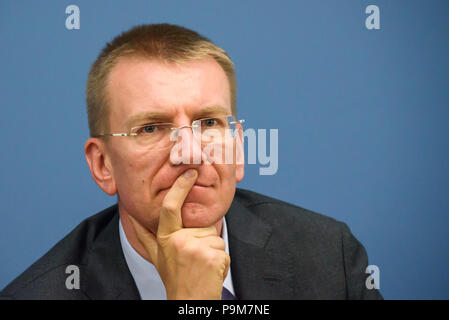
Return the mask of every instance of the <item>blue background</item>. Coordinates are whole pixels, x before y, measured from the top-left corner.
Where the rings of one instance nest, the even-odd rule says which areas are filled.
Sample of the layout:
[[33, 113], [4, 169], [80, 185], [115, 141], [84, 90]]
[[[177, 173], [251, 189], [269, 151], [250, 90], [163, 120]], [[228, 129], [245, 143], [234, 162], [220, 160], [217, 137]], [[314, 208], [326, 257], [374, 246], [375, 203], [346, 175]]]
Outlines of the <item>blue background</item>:
[[[380, 290], [386, 299], [449, 299], [449, 293], [449, 5], [449, 1], [354, 1], [329, 0], [287, 1], [66, 1], [0, 1], [0, 99], [1, 103], [0, 172], [1, 229], [0, 234], [0, 289], [5, 286], [85, 218], [117, 201], [103, 193], [91, 178], [83, 153], [83, 145], [88, 136], [84, 91], [88, 70], [101, 48], [117, 34], [137, 24], [167, 22], [191, 28], [210, 38], [228, 51], [237, 68], [239, 116], [247, 120], [247, 128], [279, 128], [279, 170], [275, 176], [259, 176], [259, 165], [247, 165], [245, 180], [239, 185], [345, 221], [367, 249], [370, 263], [380, 267]], [[71, 4], [80, 6], [81, 30], [67, 30], [65, 8]], [[365, 8], [372, 4], [379, 6], [381, 30], [365, 29]]]

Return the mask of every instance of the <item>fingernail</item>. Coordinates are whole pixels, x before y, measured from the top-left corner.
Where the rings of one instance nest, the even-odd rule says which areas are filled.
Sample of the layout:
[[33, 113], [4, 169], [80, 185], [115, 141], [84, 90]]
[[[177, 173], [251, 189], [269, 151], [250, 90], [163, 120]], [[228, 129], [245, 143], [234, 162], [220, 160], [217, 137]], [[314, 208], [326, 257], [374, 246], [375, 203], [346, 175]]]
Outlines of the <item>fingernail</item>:
[[190, 169], [188, 170], [184, 173], [184, 176], [187, 178], [192, 178], [196, 176], [196, 170], [192, 169]]

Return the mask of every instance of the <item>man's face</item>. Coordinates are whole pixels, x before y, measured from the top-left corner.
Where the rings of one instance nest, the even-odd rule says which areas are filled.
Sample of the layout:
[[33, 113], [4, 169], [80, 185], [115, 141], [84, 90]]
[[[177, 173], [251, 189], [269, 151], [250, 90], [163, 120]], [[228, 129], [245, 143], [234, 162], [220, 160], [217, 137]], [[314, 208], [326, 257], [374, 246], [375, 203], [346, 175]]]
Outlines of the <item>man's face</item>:
[[[232, 115], [229, 83], [223, 70], [214, 59], [197, 60], [179, 64], [171, 64], [164, 62], [139, 58], [121, 58], [111, 72], [107, 88], [110, 112], [109, 116], [110, 132], [127, 132], [132, 127], [155, 122], [171, 122], [177, 127], [191, 124], [193, 120], [204, 118], [216, 114]], [[106, 152], [118, 194], [120, 212], [132, 215], [156, 234], [162, 201], [176, 179], [191, 167], [198, 171], [197, 181], [187, 197], [181, 210], [184, 227], [202, 227], [214, 225], [225, 215], [233, 199], [236, 185], [243, 177], [243, 165], [211, 163], [191, 164], [173, 164], [170, 159], [170, 149], [154, 150], [147, 148], [137, 148], [133, 137], [110, 137], [106, 143]], [[182, 128], [180, 132], [182, 147], [190, 148], [192, 157], [198, 148], [192, 148], [195, 142], [191, 128]], [[151, 117], [147, 118], [148, 113], [152, 113]]]

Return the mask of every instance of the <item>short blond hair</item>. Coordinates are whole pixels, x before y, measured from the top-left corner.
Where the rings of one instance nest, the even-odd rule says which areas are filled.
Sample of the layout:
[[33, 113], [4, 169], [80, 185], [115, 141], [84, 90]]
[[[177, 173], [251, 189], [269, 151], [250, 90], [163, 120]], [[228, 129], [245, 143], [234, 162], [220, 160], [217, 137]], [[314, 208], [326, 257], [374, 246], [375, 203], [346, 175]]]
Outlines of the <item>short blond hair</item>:
[[180, 26], [167, 24], [152, 24], [136, 26], [114, 38], [111, 42], [107, 43], [91, 67], [88, 77], [86, 91], [86, 99], [89, 128], [91, 136], [102, 134], [109, 130], [109, 116], [108, 101], [106, 93], [107, 82], [110, 72], [120, 57], [134, 56], [176, 63], [211, 57], [222, 67], [229, 81], [232, 113], [236, 117], [236, 83], [234, 65], [227, 53], [208, 39], [196, 32]]

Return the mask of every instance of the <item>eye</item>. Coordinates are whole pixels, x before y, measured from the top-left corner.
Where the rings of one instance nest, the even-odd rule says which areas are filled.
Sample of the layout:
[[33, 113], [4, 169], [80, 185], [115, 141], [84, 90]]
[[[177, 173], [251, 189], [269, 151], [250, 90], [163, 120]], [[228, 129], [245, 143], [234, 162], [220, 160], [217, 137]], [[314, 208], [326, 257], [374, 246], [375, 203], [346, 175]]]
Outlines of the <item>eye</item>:
[[153, 133], [156, 129], [157, 128], [156, 125], [150, 124], [146, 125], [145, 125], [140, 128], [138, 133], [144, 134]]
[[204, 119], [202, 125], [207, 127], [211, 127], [217, 125], [218, 123], [217, 119], [211, 118], [207, 119]]

